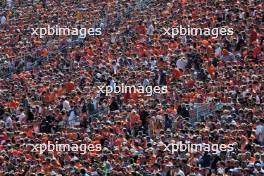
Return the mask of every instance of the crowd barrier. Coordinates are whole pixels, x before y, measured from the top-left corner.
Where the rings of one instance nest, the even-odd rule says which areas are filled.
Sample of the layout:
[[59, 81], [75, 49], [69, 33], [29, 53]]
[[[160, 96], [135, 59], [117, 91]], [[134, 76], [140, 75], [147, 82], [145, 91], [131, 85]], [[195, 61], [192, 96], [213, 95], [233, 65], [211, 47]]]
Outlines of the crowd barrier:
[[221, 103], [216, 103], [212, 104], [214, 103], [198, 104], [199, 103], [191, 105], [190, 104], [191, 108], [190, 113], [190, 118], [192, 122], [201, 121], [203, 117], [204, 118], [206, 118], [207, 117], [214, 112], [219, 111], [217, 110], [222, 110], [225, 104]]

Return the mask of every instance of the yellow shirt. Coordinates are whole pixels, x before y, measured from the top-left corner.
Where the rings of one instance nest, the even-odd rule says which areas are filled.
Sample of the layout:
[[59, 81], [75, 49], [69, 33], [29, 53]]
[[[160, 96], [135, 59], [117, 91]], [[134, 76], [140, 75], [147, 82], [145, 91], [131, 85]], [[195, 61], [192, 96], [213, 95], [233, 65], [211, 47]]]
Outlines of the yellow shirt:
[[81, 21], [82, 19], [82, 14], [78, 11], [76, 15], [76, 17], [77, 21]]

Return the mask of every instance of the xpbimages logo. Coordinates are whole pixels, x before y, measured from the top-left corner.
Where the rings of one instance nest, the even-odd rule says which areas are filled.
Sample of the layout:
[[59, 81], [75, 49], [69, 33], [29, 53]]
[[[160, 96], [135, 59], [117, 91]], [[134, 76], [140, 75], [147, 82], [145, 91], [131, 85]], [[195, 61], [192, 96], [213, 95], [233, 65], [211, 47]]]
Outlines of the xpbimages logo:
[[46, 151], [51, 152], [55, 151], [62, 152], [80, 152], [80, 154], [85, 154], [88, 152], [94, 152], [101, 151], [102, 149], [101, 144], [59, 144], [56, 140], [56, 143], [54, 144], [49, 141], [47, 142], [49, 143], [35, 144], [28, 144], [26, 145], [32, 147], [31, 152], [38, 152], [41, 154], [42, 154]]
[[234, 150], [233, 144], [227, 144], [229, 145], [223, 144], [205, 144], [207, 143], [197, 144], [187, 143], [185, 144], [180, 141], [181, 142], [173, 143], [166, 145], [164, 151], [170, 152], [173, 154], [176, 152], [188, 152], [192, 153], [201, 151], [205, 151], [209, 152], [216, 153], [223, 151], [225, 151], [229, 152]]
[[32, 32], [31, 35], [36, 35], [41, 37], [39, 38], [41, 38], [46, 35], [52, 36], [53, 35], [59, 36], [61, 35], [65, 35], [80, 36], [80, 38], [84, 38], [88, 35], [90, 36], [101, 35], [102, 33], [101, 28], [70, 28], [60, 27], [56, 25], [57, 26], [52, 27], [49, 25], [48, 24], [47, 28], [32, 28]]
[[167, 86], [138, 86], [132, 85], [134, 86], [129, 86], [122, 84], [121, 85], [121, 86], [116, 85], [112, 86], [98, 86], [99, 90], [99, 93], [103, 93], [107, 96], [111, 95], [113, 93], [117, 94], [122, 93], [133, 93], [137, 92], [139, 93], [146, 94], [146, 96], [151, 96], [154, 94], [166, 94], [167, 92]]
[[234, 33], [233, 28], [222, 27], [220, 28], [198, 28], [190, 27], [189, 25], [186, 27], [184, 27], [181, 25], [174, 28], [163, 28], [164, 33], [162, 34], [165, 35], [171, 36], [171, 38], [174, 38], [176, 36], [186, 36], [184, 35], [193, 36], [198, 36], [196, 35], [205, 36], [212, 36], [217, 38], [219, 36], [233, 35]]

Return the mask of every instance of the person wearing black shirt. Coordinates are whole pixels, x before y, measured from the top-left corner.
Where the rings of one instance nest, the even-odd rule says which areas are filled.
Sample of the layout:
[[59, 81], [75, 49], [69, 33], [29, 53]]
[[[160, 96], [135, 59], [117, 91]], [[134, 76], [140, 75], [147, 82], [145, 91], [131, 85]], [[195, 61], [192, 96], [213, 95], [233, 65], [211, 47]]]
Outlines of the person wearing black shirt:
[[0, 117], [5, 113], [4, 106], [2, 105], [0, 105]]
[[205, 168], [205, 167], [209, 167], [211, 163], [212, 157], [208, 152], [205, 152], [200, 161], [201, 166]]
[[119, 109], [118, 103], [117, 102], [115, 98], [114, 99], [113, 97], [112, 102], [109, 107], [110, 109], [110, 111], [115, 111]]
[[211, 169], [216, 170], [217, 166], [217, 163], [222, 160], [221, 159], [216, 153], [215, 155], [214, 153], [213, 158], [211, 158], [212, 162], [211, 165]]
[[40, 126], [40, 132], [43, 133], [51, 133], [52, 129], [52, 128], [49, 122], [47, 121], [43, 121]]
[[140, 120], [141, 118], [142, 125], [144, 129], [145, 134], [146, 133], [148, 129], [147, 120], [147, 119], [149, 115], [148, 111], [145, 110], [145, 108], [142, 108], [139, 112]]
[[185, 106], [186, 105], [180, 105], [177, 110], [177, 114], [182, 115], [180, 116], [187, 118], [185, 117], [190, 117], [190, 116], [189, 112]]
[[32, 109], [28, 108], [27, 113], [27, 121], [28, 121], [32, 122], [34, 119], [34, 115], [31, 110]]

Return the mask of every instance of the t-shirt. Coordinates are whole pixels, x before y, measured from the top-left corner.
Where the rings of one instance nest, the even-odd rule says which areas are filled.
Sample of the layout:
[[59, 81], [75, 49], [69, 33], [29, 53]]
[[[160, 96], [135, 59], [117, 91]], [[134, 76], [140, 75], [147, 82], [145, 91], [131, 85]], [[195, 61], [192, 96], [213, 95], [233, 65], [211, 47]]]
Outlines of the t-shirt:
[[133, 112], [130, 116], [130, 127], [133, 128], [136, 122], [140, 124], [141, 124], [141, 120], [139, 115], [137, 114], [133, 114]]
[[185, 68], [187, 64], [187, 62], [185, 60], [181, 59], [179, 59], [176, 63], [177, 67], [180, 69], [185, 69]]
[[260, 140], [260, 142], [264, 142], [264, 126], [262, 125], [257, 125], [256, 128], [256, 135], [258, 136], [258, 140]]
[[41, 52], [41, 56], [43, 57], [47, 57], [48, 55], [48, 50], [47, 49], [43, 49]]
[[6, 23], [6, 19], [7, 20], [5, 16], [2, 16], [1, 19], [1, 23], [2, 25]]
[[18, 114], [18, 118], [20, 123], [25, 122], [26, 118], [25, 114], [22, 112], [19, 116]]
[[71, 80], [70, 82], [66, 83], [65, 87], [68, 92], [72, 92], [70, 91], [74, 90], [75, 85], [74, 84]]
[[251, 43], [257, 40], [258, 35], [256, 31], [252, 31], [250, 35], [250, 41]]
[[173, 69], [171, 72], [172, 76], [176, 78], [180, 78], [183, 74], [180, 70], [176, 69]]
[[12, 127], [13, 125], [13, 123], [11, 117], [10, 116], [6, 118], [8, 119], [5, 120], [5, 125], [9, 127]]
[[64, 110], [69, 111], [71, 109], [69, 101], [65, 100], [63, 103], [63, 109], [66, 109]]
[[10, 8], [12, 5], [12, 0], [7, 0], [6, 3], [7, 1], [7, 6]]

